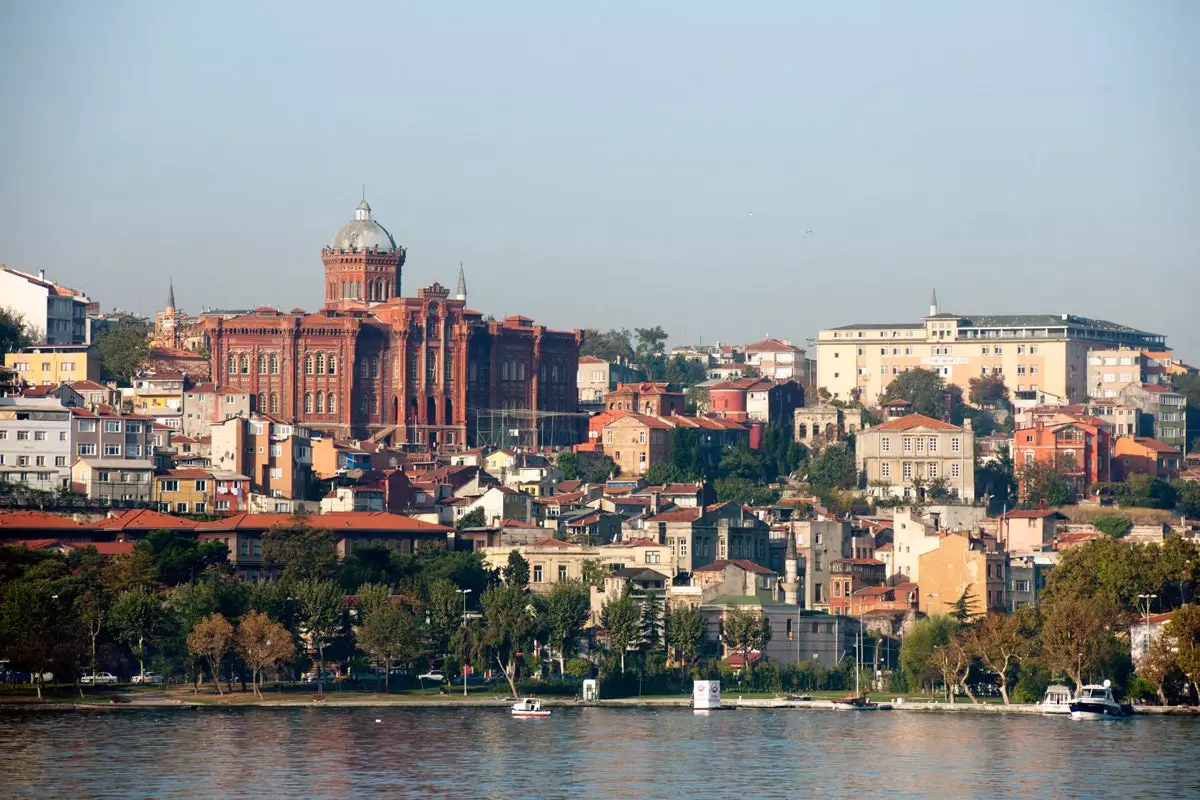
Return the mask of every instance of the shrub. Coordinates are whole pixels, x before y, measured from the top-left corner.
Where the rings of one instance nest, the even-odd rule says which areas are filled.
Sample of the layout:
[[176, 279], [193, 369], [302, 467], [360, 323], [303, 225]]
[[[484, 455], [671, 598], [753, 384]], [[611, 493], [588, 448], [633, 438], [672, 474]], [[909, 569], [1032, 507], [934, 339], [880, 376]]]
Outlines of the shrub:
[[1120, 538], [1126, 534], [1132, 526], [1132, 522], [1127, 516], [1120, 514], [1105, 514], [1096, 517], [1092, 523], [1095, 528], [1101, 532], [1113, 538]]

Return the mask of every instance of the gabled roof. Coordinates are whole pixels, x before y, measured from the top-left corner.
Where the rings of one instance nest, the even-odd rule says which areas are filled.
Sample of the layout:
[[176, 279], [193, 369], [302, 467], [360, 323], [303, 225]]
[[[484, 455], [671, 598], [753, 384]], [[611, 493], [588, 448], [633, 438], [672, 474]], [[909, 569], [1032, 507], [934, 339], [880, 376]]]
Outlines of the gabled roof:
[[[1133, 437], [1133, 443], [1153, 452], [1165, 454], [1172, 454], [1179, 455], [1179, 450], [1152, 438], [1142, 437]], [[1127, 439], [1132, 437], [1123, 437]]]
[[772, 338], [764, 338], [764, 339], [749, 345], [744, 348], [744, 352], [801, 352], [801, 348], [795, 346], [780, 340]]
[[67, 385], [78, 392], [87, 391], [109, 391], [108, 387], [102, 385], [90, 380], [81, 380], [68, 383]]
[[693, 572], [723, 572], [727, 566], [732, 565], [738, 567], [747, 572], [762, 575], [777, 575], [774, 571], [744, 559], [735, 559], [731, 560], [717, 560], [708, 565], [694, 569]]
[[963, 431], [961, 427], [919, 414], [915, 413], [887, 421], [869, 430], [878, 431], [902, 431], [920, 427], [941, 431]]
[[1062, 517], [1056, 511], [1049, 509], [1032, 509], [1028, 510], [1017, 510], [1006, 512], [1004, 516], [1011, 519], [1031, 519], [1051, 517]]
[[700, 519], [703, 513], [703, 509], [697, 508], [674, 508], [669, 510], [663, 511], [647, 520], [646, 523], [694, 522]]
[[580, 545], [573, 543], [551, 538], [541, 540], [537, 541], [528, 546], [533, 547], [567, 547], [565, 548], [579, 547]]

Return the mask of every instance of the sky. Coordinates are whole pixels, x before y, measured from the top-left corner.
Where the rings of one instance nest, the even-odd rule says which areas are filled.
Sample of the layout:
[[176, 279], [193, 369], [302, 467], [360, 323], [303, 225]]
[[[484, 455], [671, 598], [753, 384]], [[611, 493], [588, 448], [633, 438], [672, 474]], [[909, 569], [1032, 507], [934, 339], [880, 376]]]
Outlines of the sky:
[[181, 307], [321, 306], [321, 248], [352, 214], [363, 188], [376, 216], [408, 250], [401, 291], [410, 295], [436, 280], [451, 287], [463, 262], [471, 307], [498, 316], [521, 313], [556, 328], [664, 326], [673, 344], [781, 337], [800, 344], [821, 328], [860, 322], [917, 321], [936, 287], [942, 310], [960, 313], [1067, 313], [1099, 317], [1164, 334], [1184, 360], [1200, 361], [1200, 5], [1193, 1], [891, 2], [410, 3], [0, 2], [0, 262], [82, 289], [103, 306], [150, 314], [163, 307], [170, 277]]

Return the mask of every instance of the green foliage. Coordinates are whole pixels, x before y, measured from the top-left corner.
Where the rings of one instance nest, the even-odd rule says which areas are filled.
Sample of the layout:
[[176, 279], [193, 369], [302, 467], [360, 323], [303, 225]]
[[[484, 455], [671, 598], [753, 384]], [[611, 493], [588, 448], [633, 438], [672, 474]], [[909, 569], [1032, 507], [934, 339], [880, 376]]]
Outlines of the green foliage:
[[880, 403], [885, 404], [893, 400], [902, 399], [911, 403], [915, 413], [938, 419], [945, 417], [947, 399], [952, 409], [949, 420], [955, 424], [962, 424], [962, 389], [955, 385], [947, 385], [943, 378], [930, 370], [919, 368], [913, 368], [905, 371], [892, 379], [880, 397]]
[[1092, 524], [1096, 529], [1109, 536], [1115, 539], [1119, 539], [1125, 535], [1133, 525], [1132, 521], [1125, 515], [1113, 513], [1101, 515], [1092, 520]]
[[950, 617], [940, 615], [917, 620], [903, 638], [900, 653], [900, 665], [910, 688], [919, 688], [923, 691], [931, 691], [935, 683], [940, 677], [940, 672], [935, 663], [935, 649], [949, 643], [951, 636], [958, 630], [958, 623]]
[[517, 549], [513, 549], [508, 556], [507, 563], [503, 570], [503, 576], [506, 584], [522, 589], [527, 589], [530, 578], [530, 568], [528, 562]]
[[163, 602], [160, 598], [144, 589], [136, 589], [119, 594], [112, 604], [109, 613], [109, 625], [116, 637], [131, 648], [135, 658], [139, 661], [139, 674], [145, 672], [146, 643], [163, 631], [167, 623], [166, 612]]
[[1113, 604], [1096, 595], [1086, 596], [1055, 595], [1046, 599], [1042, 606], [1042, 625], [1039, 637], [1042, 663], [1054, 673], [1070, 676], [1077, 688], [1085, 683], [1084, 675], [1097, 668], [1107, 672], [1103, 665], [1112, 663], [1121, 651], [1128, 653], [1128, 645], [1119, 643], [1112, 631], [1112, 623], [1117, 611]]
[[1192, 481], [1180, 481], [1175, 484], [1176, 494], [1176, 510], [1181, 514], [1193, 518], [1200, 517], [1200, 483]]
[[1163, 509], [1170, 509], [1175, 507], [1177, 500], [1177, 492], [1174, 486], [1159, 478], [1144, 474], [1133, 474], [1117, 487], [1117, 500], [1120, 505], [1128, 507], [1139, 507]]
[[602, 607], [601, 624], [607, 631], [611, 649], [619, 653], [621, 670], [625, 672], [626, 652], [639, 644], [643, 635], [640, 606], [631, 593], [628, 584], [620, 595], [605, 602]]
[[1016, 703], [1035, 703], [1042, 700], [1048, 687], [1052, 681], [1050, 673], [1045, 667], [1032, 660], [1026, 660], [1021, 663], [1018, 673], [1018, 677], [1013, 689], [1012, 698]]
[[1065, 473], [1074, 467], [1066, 458], [1064, 462], [1054, 463], [1035, 461], [1020, 466], [1016, 471], [1016, 476], [1021, 492], [1021, 501], [1028, 507], [1053, 507], [1073, 503], [1077, 497]]
[[26, 321], [20, 313], [10, 308], [0, 306], [0, 364], [2, 366], [3, 356], [8, 353], [17, 351], [32, 344], [32, 340], [28, 334]]
[[840, 489], [850, 489], [857, 485], [858, 475], [854, 454], [849, 448], [838, 445], [830, 445], [808, 463], [807, 479], [815, 488]]
[[309, 578], [299, 582], [295, 586], [300, 616], [303, 622], [303, 628], [321, 653], [322, 665], [324, 660], [324, 648], [341, 634], [343, 625], [343, 592], [337, 583]]
[[385, 671], [389, 673], [392, 666], [398, 663], [406, 667], [411, 666], [421, 652], [422, 633], [420, 625], [415, 616], [408, 608], [392, 602], [385, 595], [384, 602], [372, 602], [362, 609], [362, 620], [355, 639], [359, 647], [382, 661]]
[[456, 530], [461, 531], [466, 529], [486, 527], [487, 523], [486, 512], [484, 508], [480, 506], [466, 513], [456, 522], [455, 526]]
[[726, 612], [723, 623], [722, 640], [726, 646], [742, 655], [748, 671], [752, 671], [753, 666], [750, 659], [750, 652], [755, 651], [762, 652], [772, 636], [768, 618], [761, 610], [735, 608]]
[[210, 568], [227, 565], [228, 549], [223, 543], [215, 540], [200, 542], [193, 536], [174, 531], [156, 530], [150, 532], [145, 539], [134, 546], [134, 551], [147, 555], [153, 564], [157, 580], [164, 586], [172, 586], [196, 579]]
[[546, 599], [546, 613], [545, 620], [549, 635], [548, 641], [558, 654], [561, 672], [566, 672], [565, 660], [573, 651], [577, 638], [590, 617], [590, 589], [580, 581], [562, 581], [556, 584]]
[[334, 578], [338, 568], [335, 536], [331, 530], [311, 526], [302, 519], [294, 518], [288, 525], [275, 525], [262, 535], [261, 546], [264, 567], [281, 569], [280, 579], [287, 583], [328, 580]]
[[671, 483], [689, 482], [694, 479], [672, 462], [660, 462], [651, 466], [643, 473], [642, 477], [649, 485], [665, 485]]
[[720, 478], [713, 482], [718, 501], [723, 502], [730, 502], [750, 506], [767, 506], [777, 504], [781, 496], [780, 491], [768, 488], [748, 479], [739, 477]]
[[619, 468], [610, 456], [605, 455], [598, 459], [590, 460], [588, 466], [581, 477], [581, 479], [588, 483], [603, 483], [619, 474]]
[[644, 650], [656, 650], [662, 645], [663, 603], [662, 596], [657, 592], [652, 590], [646, 592], [642, 598], [641, 605], [641, 619], [642, 635], [640, 645]]
[[517, 585], [507, 583], [487, 589], [482, 598], [484, 642], [488, 651], [507, 677], [513, 694], [517, 693], [516, 685], [518, 660], [517, 653], [526, 651], [531, 645], [540, 628], [531, 603], [525, 590]]
[[654, 381], [661, 381], [666, 380], [666, 367], [665, 344], [669, 336], [661, 326], [656, 326], [652, 328], [634, 328], [634, 335], [636, 343], [634, 350], [634, 359], [638, 366], [646, 373], [649, 380]]
[[117, 381], [127, 385], [133, 376], [149, 356], [149, 346], [148, 331], [144, 328], [131, 325], [111, 327], [95, 339], [100, 362], [101, 379]]
[[666, 643], [674, 658], [680, 665], [681, 669], [685, 669], [699, 658], [707, 626], [703, 616], [698, 609], [683, 604], [667, 611], [664, 617], [664, 630]]
[[969, 398], [971, 403], [982, 408], [1002, 408], [1008, 406], [1009, 396], [1009, 391], [1002, 376], [998, 375], [986, 375], [984, 376], [971, 378], [968, 383], [969, 387]]
[[623, 359], [627, 362], [632, 361], [634, 356], [631, 333], [626, 329], [613, 329], [603, 332], [597, 329], [585, 329], [582, 343], [580, 349], [580, 356], [590, 356], [603, 359], [610, 362], [615, 362]]
[[996, 515], [1004, 508], [1013, 508], [1016, 504], [1016, 481], [1010, 447], [1003, 445], [997, 450], [996, 459], [979, 464], [975, 470], [976, 495], [980, 497], [986, 494], [989, 499], [988, 512]]
[[973, 609], [979, 597], [971, 591], [972, 584], [968, 584], [959, 597], [951, 605], [951, 610], [949, 614], [956, 622], [960, 626], [967, 624], [973, 617], [978, 615]]
[[[575, 480], [579, 479], [580, 465], [578, 454], [571, 451], [562, 451], [557, 458], [557, 467], [564, 473], [564, 480]], [[482, 513], [482, 508], [479, 509]]]

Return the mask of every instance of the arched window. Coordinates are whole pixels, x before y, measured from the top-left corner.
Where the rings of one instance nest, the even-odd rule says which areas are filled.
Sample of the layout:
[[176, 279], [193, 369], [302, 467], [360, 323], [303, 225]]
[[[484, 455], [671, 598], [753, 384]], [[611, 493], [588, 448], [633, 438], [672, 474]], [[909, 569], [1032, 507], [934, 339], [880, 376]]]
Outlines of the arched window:
[[335, 414], [337, 411], [336, 393], [330, 391], [328, 398], [327, 410], [329, 414]]
[[325, 369], [324, 362], [325, 360], [324, 353], [318, 352], [316, 355], [316, 374], [323, 374]]
[[250, 370], [250, 362], [249, 358], [247, 354], [242, 354], [240, 358], [240, 370], [241, 374], [249, 374]]
[[[313, 396], [311, 392], [306, 392], [304, 396], [303, 405], [303, 409], [305, 413], [311, 413], [313, 410]], [[318, 399], [320, 398], [320, 394], [318, 392]]]
[[312, 354], [306, 353], [304, 357], [304, 368], [305, 374], [313, 375], [313, 359]]
[[280, 367], [278, 354], [272, 353], [269, 357], [269, 370], [271, 374], [279, 374], [279, 367]]
[[227, 362], [228, 362], [227, 371], [229, 375], [237, 374], [237, 356], [231, 353], [228, 357]]
[[524, 380], [526, 376], [525, 363], [522, 361], [517, 364], [518, 369], [517, 380]]
[[279, 413], [279, 397], [278, 393], [270, 393], [270, 411], [273, 415]]
[[267, 374], [267, 360], [265, 355], [261, 354], [257, 358], [257, 365], [259, 374]]
[[379, 371], [379, 359], [373, 355], [369, 360], [369, 376], [373, 378], [378, 377]]
[[257, 411], [260, 413], [266, 413], [267, 407], [267, 397], [266, 393], [259, 393], [257, 397]]
[[324, 413], [324, 406], [325, 406], [323, 393], [317, 391], [316, 396], [316, 413]]
[[369, 376], [369, 360], [365, 358], [360, 362], [360, 377], [365, 378]]
[[347, 282], [343, 280], [341, 283], [341, 297], [345, 299], [347, 292]]
[[355, 297], [361, 299], [363, 289], [363, 285], [362, 281], [356, 281], [356, 292]]
[[337, 358], [335, 354], [329, 354], [327, 360], [327, 373], [331, 375], [337, 374], [336, 367], [336, 360]]

